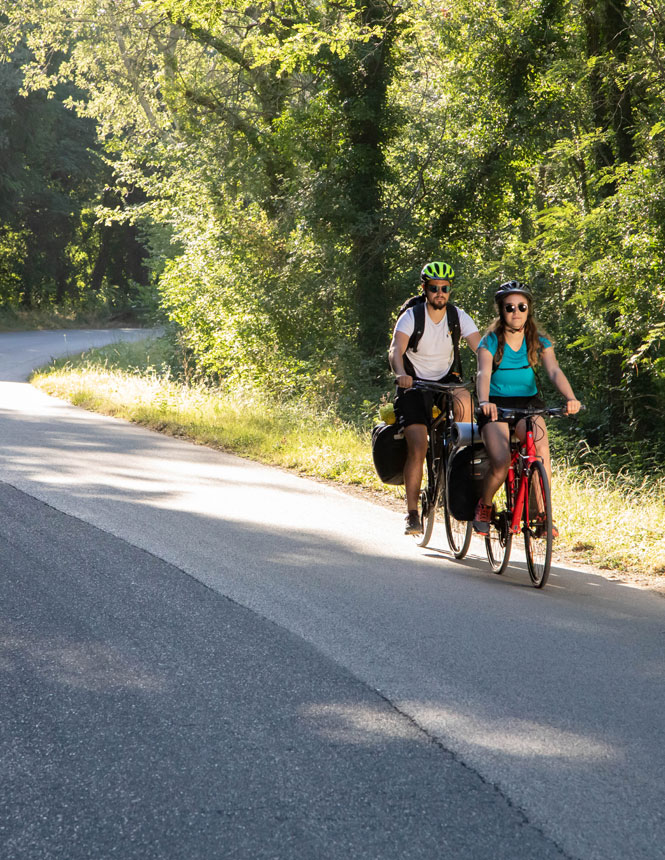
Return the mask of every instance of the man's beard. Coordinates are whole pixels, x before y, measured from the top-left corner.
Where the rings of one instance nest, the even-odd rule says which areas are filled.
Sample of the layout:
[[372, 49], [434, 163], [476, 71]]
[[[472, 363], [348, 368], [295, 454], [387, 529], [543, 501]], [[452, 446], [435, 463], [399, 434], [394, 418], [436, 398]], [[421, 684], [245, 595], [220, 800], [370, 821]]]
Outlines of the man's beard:
[[[436, 309], [442, 309], [447, 303], [448, 298], [447, 294], [443, 295], [438, 293], [432, 297], [431, 294], [427, 300], [430, 305]], [[442, 301], [443, 301], [443, 304], [437, 304]]]

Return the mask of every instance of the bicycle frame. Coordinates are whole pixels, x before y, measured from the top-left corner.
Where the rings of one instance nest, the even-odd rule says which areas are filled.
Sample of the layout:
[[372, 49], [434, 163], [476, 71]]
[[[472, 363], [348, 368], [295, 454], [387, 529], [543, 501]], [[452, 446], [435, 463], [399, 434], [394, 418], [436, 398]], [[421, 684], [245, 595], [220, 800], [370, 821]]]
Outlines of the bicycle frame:
[[[519, 534], [521, 530], [522, 513], [525, 508], [527, 489], [527, 479], [528, 469], [537, 458], [533, 428], [533, 422], [530, 416], [526, 416], [526, 438], [524, 443], [515, 445], [512, 455], [508, 475], [508, 480], [510, 484], [512, 497], [514, 501], [511, 520], [509, 528], [512, 534]], [[519, 474], [519, 487], [515, 498], [515, 481]]]
[[426, 459], [426, 468], [432, 471], [431, 482], [433, 486], [435, 476], [442, 468], [444, 472], [448, 453], [445, 448], [450, 427], [454, 419], [454, 401], [452, 392], [445, 391], [441, 413], [433, 421], [428, 430], [428, 451], [429, 455]]

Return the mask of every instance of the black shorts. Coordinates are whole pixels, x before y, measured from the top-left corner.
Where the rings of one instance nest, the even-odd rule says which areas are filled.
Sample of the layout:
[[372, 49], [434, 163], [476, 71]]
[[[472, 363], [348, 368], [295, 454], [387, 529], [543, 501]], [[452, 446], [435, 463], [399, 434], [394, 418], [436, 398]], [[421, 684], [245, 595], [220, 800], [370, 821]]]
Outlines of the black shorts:
[[[398, 387], [394, 403], [397, 419], [402, 427], [407, 427], [413, 424], [423, 424], [429, 428], [432, 421], [432, 406], [437, 405], [440, 409], [445, 395], [412, 388], [406, 389]], [[449, 383], [453, 382], [461, 384], [459, 377], [455, 374], [450, 373], [435, 382], [442, 383]]]
[[[514, 408], [518, 409], [523, 407], [544, 408], [545, 405], [542, 399], [537, 395], [531, 396], [519, 396], [509, 397], [493, 396], [489, 398], [490, 402], [495, 403], [497, 406], [505, 408]], [[478, 429], [481, 430], [486, 424], [491, 423], [491, 419], [478, 410], [476, 414]], [[498, 418], [495, 423], [508, 423], [506, 419]]]

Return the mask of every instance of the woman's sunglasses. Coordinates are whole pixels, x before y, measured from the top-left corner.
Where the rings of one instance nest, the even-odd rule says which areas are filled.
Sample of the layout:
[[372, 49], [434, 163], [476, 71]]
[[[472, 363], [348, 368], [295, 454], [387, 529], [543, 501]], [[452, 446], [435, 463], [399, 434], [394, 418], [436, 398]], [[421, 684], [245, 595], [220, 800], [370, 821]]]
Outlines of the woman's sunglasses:
[[504, 304], [504, 311], [509, 314], [514, 313], [516, 309], [523, 313], [528, 311], [528, 303], [521, 302], [516, 305], [509, 303]]

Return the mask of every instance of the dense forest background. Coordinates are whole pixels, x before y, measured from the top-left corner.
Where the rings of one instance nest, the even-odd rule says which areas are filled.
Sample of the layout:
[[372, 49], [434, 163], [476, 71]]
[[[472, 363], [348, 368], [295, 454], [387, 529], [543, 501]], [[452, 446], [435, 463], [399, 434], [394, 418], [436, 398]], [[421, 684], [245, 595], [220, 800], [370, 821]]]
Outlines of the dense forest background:
[[665, 448], [665, 3], [660, 0], [402, 0], [303, 0], [245, 3], [210, 0], [10, 0], [0, 18], [0, 301], [6, 307], [100, 305], [118, 312], [158, 307], [172, 323], [201, 377], [337, 402], [348, 415], [389, 386], [386, 352], [396, 308], [416, 289], [420, 267], [429, 259], [446, 259], [458, 272], [452, 299], [484, 325], [492, 318], [492, 294], [502, 280], [516, 277], [533, 285], [541, 324], [555, 338], [559, 360], [589, 408], [582, 421], [587, 445], [618, 461], [661, 463]]

